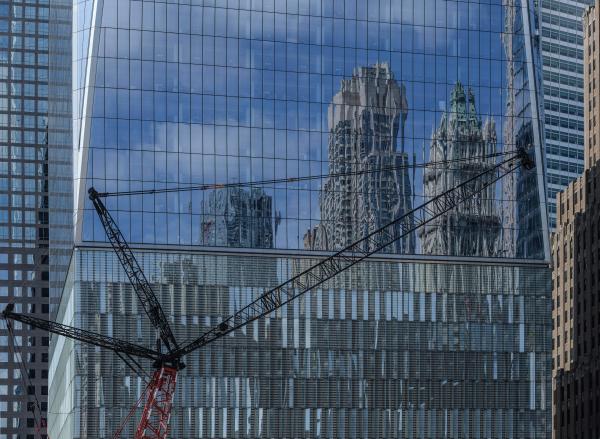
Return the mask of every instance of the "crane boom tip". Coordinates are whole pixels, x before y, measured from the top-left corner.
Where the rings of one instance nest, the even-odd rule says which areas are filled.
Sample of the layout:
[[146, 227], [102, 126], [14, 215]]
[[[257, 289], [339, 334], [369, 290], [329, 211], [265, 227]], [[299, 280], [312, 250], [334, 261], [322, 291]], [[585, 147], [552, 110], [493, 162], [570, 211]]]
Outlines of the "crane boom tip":
[[93, 200], [95, 198], [97, 198], [98, 194], [97, 190], [93, 187], [90, 187], [88, 190], [89, 198]]
[[9, 303], [5, 308], [0, 314], [0, 315], [2, 319], [6, 319], [9, 314], [13, 314], [12, 313], [14, 310], [14, 305], [13, 303]]
[[529, 170], [534, 169], [536, 165], [535, 166], [535, 162], [530, 156], [524, 147], [520, 147], [519, 149], [518, 147], [517, 155], [524, 169]]

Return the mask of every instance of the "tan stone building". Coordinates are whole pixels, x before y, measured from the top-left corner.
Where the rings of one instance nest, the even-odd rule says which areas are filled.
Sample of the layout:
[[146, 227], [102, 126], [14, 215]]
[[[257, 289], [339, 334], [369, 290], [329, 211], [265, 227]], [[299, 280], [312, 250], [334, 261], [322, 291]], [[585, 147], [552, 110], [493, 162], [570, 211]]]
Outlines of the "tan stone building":
[[584, 39], [585, 169], [583, 175], [569, 185], [557, 198], [557, 228], [552, 240], [553, 274], [553, 437], [557, 439], [568, 438], [598, 438], [600, 434], [600, 320], [600, 204], [600, 145], [599, 114], [600, 97], [599, 26], [600, 18], [600, 0], [596, 0], [596, 5], [586, 10], [583, 21]]

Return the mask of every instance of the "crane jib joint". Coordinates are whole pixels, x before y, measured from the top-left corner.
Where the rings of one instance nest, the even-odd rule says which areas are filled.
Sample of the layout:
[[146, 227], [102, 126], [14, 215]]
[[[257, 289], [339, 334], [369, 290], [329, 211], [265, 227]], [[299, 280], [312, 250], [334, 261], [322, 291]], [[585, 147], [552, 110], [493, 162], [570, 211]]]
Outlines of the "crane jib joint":
[[529, 170], [530, 170], [535, 168], [535, 162], [531, 157], [524, 147], [521, 147], [517, 149], [517, 156], [519, 159], [524, 169]]

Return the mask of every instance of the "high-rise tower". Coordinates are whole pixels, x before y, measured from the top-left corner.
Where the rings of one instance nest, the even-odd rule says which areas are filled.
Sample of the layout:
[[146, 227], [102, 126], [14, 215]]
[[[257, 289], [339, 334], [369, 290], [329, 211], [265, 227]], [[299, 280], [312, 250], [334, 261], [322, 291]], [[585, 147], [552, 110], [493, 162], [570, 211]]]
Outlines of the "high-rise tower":
[[[496, 162], [494, 155], [497, 151], [497, 141], [496, 126], [493, 119], [486, 120], [483, 124], [477, 112], [474, 95], [471, 89], [465, 91], [463, 85], [458, 81], [451, 93], [449, 109], [443, 114], [438, 128], [432, 135], [429, 157], [429, 165], [424, 172], [424, 192], [427, 198], [434, 197], [456, 186], [494, 166]], [[495, 186], [490, 186], [476, 197], [447, 214], [437, 218], [420, 231], [423, 253], [459, 256], [498, 256], [498, 240], [501, 230], [501, 218], [498, 211]]]
[[[54, 18], [63, 16], [70, 10], [62, 2], [6, 0], [0, 2], [0, 308], [12, 302], [18, 310], [43, 318], [49, 318], [51, 282], [54, 278], [52, 254], [51, 200], [52, 177], [60, 175], [72, 183], [72, 173], [69, 168], [55, 167], [54, 140], [49, 134], [55, 127], [49, 125], [49, 68], [51, 64], [49, 53], [49, 41], [57, 35], [52, 34]], [[45, 420], [47, 410], [49, 359], [49, 334], [14, 324], [14, 340], [4, 324], [0, 330], [0, 438], [37, 438], [46, 436]], [[70, 57], [62, 62], [70, 66]], [[65, 98], [70, 101], [70, 87]]]
[[[343, 177], [333, 176], [325, 182], [320, 196], [321, 222], [313, 232], [315, 237], [309, 242], [313, 249], [326, 250], [339, 249], [363, 237], [411, 209], [411, 191], [404, 133], [408, 110], [405, 87], [398, 84], [387, 64], [377, 64], [372, 67], [360, 67], [355, 69], [352, 78], [342, 81], [341, 89], [333, 98], [328, 111], [329, 142], [328, 151], [330, 174], [353, 173], [360, 171], [372, 171]], [[415, 236], [410, 236], [385, 250], [392, 253], [412, 253], [415, 249]]]
[[600, 332], [598, 289], [600, 282], [600, 264], [598, 258], [598, 249], [600, 245], [600, 188], [597, 183], [600, 178], [600, 144], [597, 140], [600, 133], [596, 122], [600, 117], [600, 108], [597, 103], [600, 98], [600, 71], [597, 67], [600, 63], [600, 2], [596, 1], [594, 6], [589, 7], [583, 17], [584, 51], [585, 169], [582, 175], [567, 186], [565, 190], [557, 194], [558, 218], [557, 228], [552, 238], [553, 266], [553, 400], [553, 438], [560, 439], [577, 437], [582, 439], [595, 438], [600, 434], [600, 420], [597, 415], [600, 409], [600, 368], [598, 364]]
[[545, 121], [545, 150], [547, 169], [547, 182], [549, 219], [552, 230], [556, 225], [557, 212], [556, 194], [563, 189], [583, 172], [584, 158], [584, 120], [583, 41], [582, 18], [584, 10], [594, 0], [540, 0], [541, 51], [543, 64], [543, 86]]

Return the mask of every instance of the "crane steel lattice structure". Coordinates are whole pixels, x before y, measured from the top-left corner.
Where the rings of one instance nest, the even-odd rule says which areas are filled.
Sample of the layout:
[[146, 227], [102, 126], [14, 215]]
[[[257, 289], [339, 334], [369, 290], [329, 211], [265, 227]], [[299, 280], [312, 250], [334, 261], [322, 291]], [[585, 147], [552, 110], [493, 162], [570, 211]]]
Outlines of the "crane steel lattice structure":
[[[163, 310], [135, 256], [113, 218], [101, 199], [119, 193], [99, 193], [93, 188], [88, 189], [89, 197], [101, 221], [107, 236], [134, 290], [157, 333], [158, 349], [150, 349], [133, 343], [66, 325], [14, 312], [14, 306], [9, 304], [2, 313], [2, 318], [13, 320], [63, 336], [114, 351], [121, 356], [144, 358], [153, 361], [155, 370], [146, 392], [144, 409], [136, 430], [135, 439], [166, 439], [178, 372], [185, 367], [183, 359], [186, 355], [268, 314], [385, 248], [451, 210], [461, 203], [477, 202], [475, 196], [521, 166], [528, 171], [536, 166], [525, 150], [519, 151], [449, 190], [434, 197], [398, 218], [331, 255], [279, 285], [263, 293], [195, 340], [183, 346], [179, 346]], [[177, 189], [162, 189], [171, 192]], [[191, 190], [188, 186], [180, 190]], [[155, 193], [161, 189], [147, 191]]]

